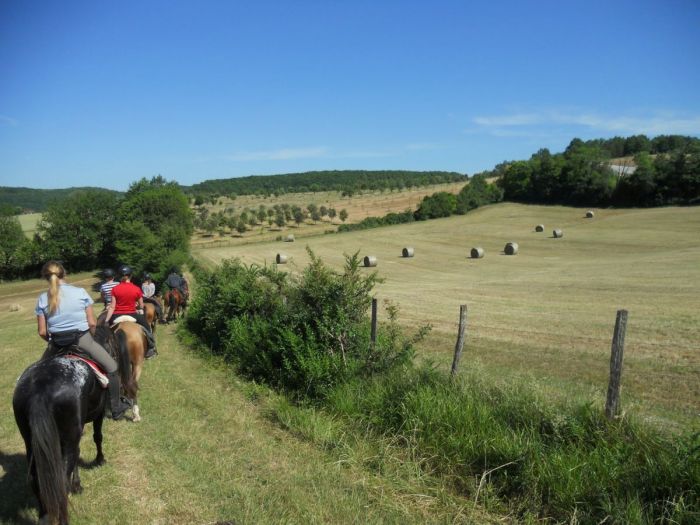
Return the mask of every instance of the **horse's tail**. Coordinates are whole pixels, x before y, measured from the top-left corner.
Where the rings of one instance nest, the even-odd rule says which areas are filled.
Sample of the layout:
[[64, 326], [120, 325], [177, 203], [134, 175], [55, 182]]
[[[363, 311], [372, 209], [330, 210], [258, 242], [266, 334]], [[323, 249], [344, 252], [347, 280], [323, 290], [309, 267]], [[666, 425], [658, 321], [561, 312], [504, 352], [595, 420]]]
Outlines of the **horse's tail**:
[[49, 522], [56, 521], [63, 523], [68, 523], [68, 482], [62, 457], [59, 431], [51, 410], [51, 404], [41, 396], [36, 396], [30, 405], [29, 423], [31, 430], [31, 457], [29, 461], [34, 463], [36, 475], [41, 501], [49, 516]]
[[121, 330], [117, 330], [116, 335], [118, 343], [118, 364], [121, 383], [128, 398], [132, 399], [136, 399], [136, 395], [138, 387], [132, 377], [131, 366], [126, 333]]

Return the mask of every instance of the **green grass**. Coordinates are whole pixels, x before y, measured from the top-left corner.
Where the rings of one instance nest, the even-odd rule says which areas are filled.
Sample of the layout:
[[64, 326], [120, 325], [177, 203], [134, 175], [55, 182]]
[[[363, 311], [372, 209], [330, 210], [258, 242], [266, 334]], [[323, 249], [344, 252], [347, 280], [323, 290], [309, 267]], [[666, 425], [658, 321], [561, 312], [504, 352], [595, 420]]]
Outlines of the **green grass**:
[[38, 223], [41, 218], [42, 214], [40, 213], [33, 213], [29, 214], [23, 214], [18, 216], [19, 221], [23, 231], [28, 238], [32, 238], [37, 228]]
[[[700, 231], [700, 207], [633, 210], [597, 210], [595, 219], [583, 219], [585, 210], [565, 207], [528, 206], [508, 203], [482, 208], [463, 216], [359, 232], [315, 237], [292, 243], [270, 242], [230, 248], [195, 250], [195, 256], [209, 268], [224, 258], [237, 257], [248, 263], [271, 264], [278, 252], [290, 256], [289, 271], [298, 271], [308, 263], [306, 244], [331, 267], [341, 268], [344, 252], [378, 256], [378, 272], [386, 281], [376, 289], [379, 301], [391, 301], [401, 306], [400, 320], [409, 328], [430, 322], [434, 329], [422, 346], [420, 355], [447, 367], [452, 360], [460, 303], [469, 306], [467, 340], [462, 366], [468, 368], [473, 360], [495, 380], [505, 377], [533, 379], [545, 384], [555, 397], [593, 399], [601, 406], [606, 392], [611, 340], [617, 308], [629, 309], [623, 378], [623, 409], [633, 412], [663, 428], [681, 430], [696, 424], [700, 410], [700, 356], [696, 342], [700, 339], [700, 246], [696, 240]], [[516, 257], [501, 255], [506, 241], [518, 241], [521, 250]], [[483, 260], [468, 259], [469, 249], [481, 245], [487, 252]], [[417, 255], [410, 260], [399, 257], [403, 246], [414, 246]], [[563, 239], [553, 239], [550, 231], [556, 227], [565, 231]], [[545, 223], [545, 233], [534, 233], [535, 224]]]
[[[338, 447], [329, 447], [312, 437], [336, 428], [336, 437], [344, 432], [332, 418], [295, 409], [264, 389], [240, 382], [215, 360], [201, 357], [180, 343], [170, 327], [158, 327], [159, 358], [147, 363], [141, 381], [141, 423], [105, 422], [105, 467], [80, 471], [85, 493], [71, 497], [71, 522], [78, 524], [106, 523], [133, 524], [151, 523], [200, 524], [228, 521], [239, 523], [491, 523], [497, 519], [473, 508], [472, 503], [441, 488], [440, 483], [419, 472], [411, 478], [399, 460], [395, 470], [384, 473], [381, 465], [388, 465], [393, 449], [357, 437]], [[34, 280], [0, 285], [0, 369], [2, 373], [0, 396], [6, 406], [0, 413], [0, 523], [28, 523], [37, 520], [33, 499], [26, 481], [23, 442], [14, 423], [10, 402], [16, 378], [44, 349], [37, 334], [33, 306], [39, 292], [44, 289], [43, 281]], [[81, 458], [89, 462], [95, 454], [89, 425], [82, 440]], [[88, 273], [68, 277], [88, 289], [94, 278]], [[292, 418], [304, 423], [304, 431], [288, 432]], [[20, 311], [9, 312], [8, 304], [20, 304]], [[384, 463], [376, 461], [381, 455], [389, 458]]]

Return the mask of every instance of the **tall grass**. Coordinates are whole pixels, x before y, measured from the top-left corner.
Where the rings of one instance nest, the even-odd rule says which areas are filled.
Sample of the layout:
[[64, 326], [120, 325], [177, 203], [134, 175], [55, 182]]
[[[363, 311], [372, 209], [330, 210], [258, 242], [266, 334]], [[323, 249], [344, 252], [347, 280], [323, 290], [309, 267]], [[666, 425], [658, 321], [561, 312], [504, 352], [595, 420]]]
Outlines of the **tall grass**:
[[425, 462], [439, 474], [452, 480], [455, 489], [472, 494], [475, 499], [496, 497], [518, 515], [595, 523], [606, 520], [618, 523], [696, 523], [699, 518], [700, 462], [700, 439], [697, 434], [679, 438], [668, 438], [628, 418], [609, 422], [599, 409], [589, 404], [558, 406], [539, 398], [534, 391], [521, 385], [511, 387], [488, 385], [473, 373], [453, 382], [444, 374], [428, 367], [416, 368], [407, 367], [379, 377], [349, 382], [339, 386], [327, 400], [329, 408], [361, 427], [369, 425], [378, 433], [400, 436], [416, 461]]

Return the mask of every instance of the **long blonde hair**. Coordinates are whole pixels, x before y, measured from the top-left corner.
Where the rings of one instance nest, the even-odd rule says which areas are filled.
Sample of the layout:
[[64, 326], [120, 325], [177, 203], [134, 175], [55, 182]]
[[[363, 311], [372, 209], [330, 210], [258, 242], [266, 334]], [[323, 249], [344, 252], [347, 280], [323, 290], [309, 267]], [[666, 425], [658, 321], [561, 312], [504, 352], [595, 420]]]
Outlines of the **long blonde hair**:
[[59, 288], [60, 280], [65, 277], [65, 270], [61, 263], [57, 261], [49, 261], [42, 267], [42, 276], [49, 282], [48, 297], [49, 314], [53, 314], [58, 309], [59, 303]]

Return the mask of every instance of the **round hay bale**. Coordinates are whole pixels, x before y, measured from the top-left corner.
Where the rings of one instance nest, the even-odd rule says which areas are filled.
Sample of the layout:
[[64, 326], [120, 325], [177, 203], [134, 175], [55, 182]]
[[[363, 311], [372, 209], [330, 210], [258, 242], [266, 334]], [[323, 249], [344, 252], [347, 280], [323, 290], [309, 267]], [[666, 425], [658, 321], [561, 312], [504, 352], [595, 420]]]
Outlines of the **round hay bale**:
[[377, 266], [377, 258], [374, 256], [365, 256], [363, 260], [365, 268], [366, 267], [373, 267]]
[[586, 218], [594, 218], [594, 212], [591, 210], [590, 210], [586, 212]]
[[288, 256], [284, 254], [278, 253], [276, 256], [276, 263], [279, 264], [286, 264], [288, 259]]
[[483, 258], [484, 254], [484, 249], [481, 247], [473, 247], [471, 250], [470, 254], [472, 259], [478, 259]]
[[538, 232], [543, 232], [544, 230], [544, 225], [542, 224], [538, 224], [537, 226], [536, 224], [535, 231]]
[[412, 247], [404, 247], [402, 251], [402, 255], [404, 258], [413, 257], [414, 255], [414, 248]]
[[16, 312], [21, 310], [21, 305], [19, 304], [11, 304], [9, 307], [9, 311], [12, 312]]
[[563, 233], [561, 229], [554, 229], [553, 232], [553, 237], [556, 238], [561, 238], [563, 237]]
[[517, 243], [513, 242], [507, 242], [504, 248], [504, 251], [506, 255], [515, 255], [518, 253], [518, 249], [519, 247]]
[[295, 240], [295, 238], [293, 234], [288, 234], [285, 239], [285, 242], [294, 242]]

